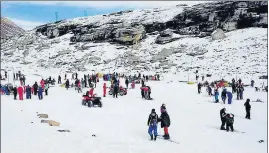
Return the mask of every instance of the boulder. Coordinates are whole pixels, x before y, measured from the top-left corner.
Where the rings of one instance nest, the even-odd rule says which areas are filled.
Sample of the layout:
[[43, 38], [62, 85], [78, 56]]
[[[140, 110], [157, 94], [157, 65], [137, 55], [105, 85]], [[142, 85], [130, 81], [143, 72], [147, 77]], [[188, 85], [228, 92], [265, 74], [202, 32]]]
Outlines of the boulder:
[[40, 118], [48, 118], [48, 115], [46, 114], [38, 114], [37, 116]]
[[221, 29], [217, 29], [212, 33], [211, 37], [212, 35], [212, 40], [217, 40], [222, 39], [226, 37], [224, 31]]
[[60, 124], [60, 123], [52, 120], [48, 120], [48, 124], [51, 126], [59, 126]]

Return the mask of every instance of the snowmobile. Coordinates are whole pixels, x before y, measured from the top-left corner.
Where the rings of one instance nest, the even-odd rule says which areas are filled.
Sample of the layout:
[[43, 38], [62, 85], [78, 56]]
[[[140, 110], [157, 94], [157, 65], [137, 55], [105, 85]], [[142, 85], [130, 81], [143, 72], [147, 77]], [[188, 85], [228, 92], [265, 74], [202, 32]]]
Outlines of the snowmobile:
[[91, 97], [90, 98], [89, 93], [88, 90], [86, 94], [81, 97], [83, 97], [82, 101], [82, 105], [85, 106], [92, 107], [97, 105], [97, 106], [101, 108], [102, 106], [101, 97], [96, 97], [96, 94], [93, 95], [93, 97]]

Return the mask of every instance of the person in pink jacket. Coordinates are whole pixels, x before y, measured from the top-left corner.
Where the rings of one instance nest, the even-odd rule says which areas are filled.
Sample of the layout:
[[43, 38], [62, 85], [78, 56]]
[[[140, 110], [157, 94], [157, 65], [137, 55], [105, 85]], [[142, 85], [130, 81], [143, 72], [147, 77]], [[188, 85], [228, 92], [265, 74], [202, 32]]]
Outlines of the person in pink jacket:
[[89, 96], [92, 97], [93, 97], [94, 88], [91, 88], [89, 92]]
[[43, 79], [40, 81], [40, 84], [42, 87], [43, 90], [45, 86], [45, 81]]
[[18, 86], [17, 92], [18, 90], [19, 100], [23, 100], [23, 87], [21, 85], [19, 88]]

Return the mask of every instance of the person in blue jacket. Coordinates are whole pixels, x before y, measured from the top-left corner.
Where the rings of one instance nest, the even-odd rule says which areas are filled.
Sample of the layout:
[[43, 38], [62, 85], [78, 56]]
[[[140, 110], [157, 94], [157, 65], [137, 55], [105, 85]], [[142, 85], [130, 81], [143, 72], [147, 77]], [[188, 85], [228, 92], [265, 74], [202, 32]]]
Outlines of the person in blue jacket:
[[219, 95], [218, 89], [215, 89], [215, 95], [214, 93], [215, 97], [215, 103], [218, 103], [219, 101], [218, 97]]
[[228, 103], [229, 104], [233, 103], [232, 102], [233, 94], [229, 91], [227, 91]]
[[39, 100], [42, 100], [43, 98], [43, 90], [41, 84], [38, 88], [38, 96]]
[[[151, 140], [153, 140], [153, 138], [155, 141], [158, 135], [157, 131], [158, 117], [158, 116], [155, 111], [155, 109], [152, 109], [150, 115], [149, 114], [147, 125], [149, 126], [148, 131], [149, 134], [151, 138]], [[154, 138], [152, 137], [154, 136]]]
[[26, 88], [26, 99], [31, 99], [31, 87], [28, 85]]

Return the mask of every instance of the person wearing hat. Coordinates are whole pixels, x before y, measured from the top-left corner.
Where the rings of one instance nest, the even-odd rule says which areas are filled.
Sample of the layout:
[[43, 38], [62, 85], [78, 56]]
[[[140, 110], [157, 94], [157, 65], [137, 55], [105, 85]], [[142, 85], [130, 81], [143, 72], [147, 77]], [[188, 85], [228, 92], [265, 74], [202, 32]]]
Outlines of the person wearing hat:
[[155, 109], [152, 109], [150, 115], [149, 114], [147, 125], [149, 126], [148, 131], [149, 134], [151, 138], [151, 140], [153, 140], [153, 136], [152, 132], [154, 132], [154, 139], [155, 141], [158, 135], [157, 131], [158, 117], [158, 116], [155, 111]]
[[168, 132], [168, 128], [170, 125], [170, 118], [166, 110], [166, 108], [165, 104], [162, 104], [161, 109], [161, 115], [159, 119], [159, 120], [161, 123], [161, 128], [164, 128], [164, 136], [163, 134], [164, 139], [170, 139], [170, 136]]

